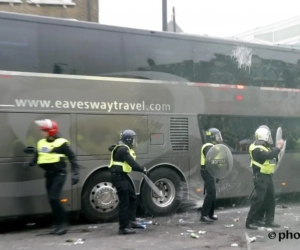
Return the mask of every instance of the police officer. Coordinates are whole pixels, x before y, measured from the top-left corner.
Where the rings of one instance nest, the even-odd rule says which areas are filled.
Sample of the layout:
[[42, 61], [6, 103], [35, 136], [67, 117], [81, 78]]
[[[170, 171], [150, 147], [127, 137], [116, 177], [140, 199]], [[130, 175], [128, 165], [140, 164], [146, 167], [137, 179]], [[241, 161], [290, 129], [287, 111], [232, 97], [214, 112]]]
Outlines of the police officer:
[[[251, 205], [246, 221], [246, 228], [251, 229], [257, 229], [262, 226], [277, 228], [281, 226], [274, 223], [275, 209], [275, 203], [274, 188], [272, 178], [276, 164], [276, 159], [282, 148], [284, 144], [284, 140], [279, 140], [276, 144], [276, 148], [271, 150], [269, 146], [273, 143], [272, 140], [271, 133], [269, 129], [263, 126], [261, 126], [256, 130], [255, 135], [256, 141], [250, 145], [249, 150], [251, 161], [250, 165], [253, 169], [253, 173], [255, 193], [251, 200]], [[262, 221], [262, 217], [266, 215], [265, 222]]]
[[67, 232], [67, 218], [66, 213], [60, 201], [60, 196], [65, 183], [67, 174], [66, 165], [66, 158], [68, 158], [72, 167], [72, 185], [78, 184], [79, 178], [79, 167], [76, 161], [75, 155], [71, 150], [69, 141], [58, 136], [58, 126], [56, 122], [48, 119], [36, 121], [35, 122], [39, 127], [42, 132], [44, 139], [39, 140], [37, 144], [37, 149], [34, 158], [29, 162], [24, 164], [25, 167], [34, 166], [37, 164], [44, 170], [45, 170], [46, 186], [48, 198], [54, 217], [56, 227], [51, 234], [62, 235]]
[[215, 178], [209, 174], [209, 173], [206, 168], [206, 155], [210, 148], [219, 143], [223, 141], [221, 133], [218, 129], [214, 128], [210, 128], [210, 129], [206, 131], [206, 137], [208, 142], [203, 145], [201, 149], [201, 175], [204, 181], [204, 189], [207, 193], [201, 210], [201, 216], [200, 221], [202, 222], [206, 222], [210, 223], [213, 222], [218, 219], [216, 215], [214, 215], [215, 204], [216, 198], [216, 193]]
[[112, 182], [116, 188], [119, 199], [119, 234], [134, 234], [135, 232], [132, 228], [143, 228], [136, 220], [137, 198], [133, 187], [128, 176], [131, 171], [144, 172], [142, 173], [147, 174], [146, 168], [142, 167], [135, 161], [136, 155], [133, 148], [137, 143], [137, 137], [135, 132], [131, 130], [126, 130], [121, 133], [120, 140], [118, 145], [113, 145], [109, 147], [109, 151], [111, 151], [111, 159], [110, 166]]

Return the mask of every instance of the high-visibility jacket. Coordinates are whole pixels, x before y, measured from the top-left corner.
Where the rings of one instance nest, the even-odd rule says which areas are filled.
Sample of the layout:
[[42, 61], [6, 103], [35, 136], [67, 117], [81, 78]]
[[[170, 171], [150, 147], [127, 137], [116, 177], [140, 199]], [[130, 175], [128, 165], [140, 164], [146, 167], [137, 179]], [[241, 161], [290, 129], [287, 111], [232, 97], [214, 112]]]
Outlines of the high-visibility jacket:
[[262, 164], [261, 164], [254, 160], [252, 154], [253, 150], [257, 149], [258, 148], [263, 149], [261, 150], [269, 152], [270, 150], [270, 149], [264, 146], [260, 145], [254, 145], [254, 143], [250, 145], [249, 150], [250, 155], [251, 159], [250, 167], [252, 167], [252, 165], [254, 165], [260, 168], [260, 172], [264, 174], [273, 174], [276, 164], [276, 159], [271, 160], [267, 160]]
[[203, 166], [204, 166], [206, 162], [206, 158], [204, 154], [204, 149], [208, 146], [215, 146], [211, 143], [206, 143], [202, 146], [201, 150], [201, 154], [200, 165]]
[[43, 164], [56, 163], [61, 161], [62, 158], [65, 162], [67, 159], [67, 158], [65, 154], [63, 154], [53, 153], [52, 150], [59, 147], [65, 143], [67, 142], [70, 145], [69, 141], [63, 138], [59, 138], [52, 142], [48, 142], [46, 139], [40, 139], [42, 140], [38, 141], [37, 146], [38, 155], [37, 164]]
[[126, 173], [130, 173], [132, 171], [132, 167], [125, 161], [124, 162], [120, 162], [114, 161], [113, 156], [114, 151], [119, 147], [124, 146], [128, 148], [130, 155], [134, 158], [132, 159], [136, 160], [136, 156], [135, 151], [128, 146], [123, 144], [121, 145], [116, 145], [114, 149], [112, 150], [111, 155], [111, 159], [109, 167], [110, 169], [113, 165], [117, 166], [121, 166], [122, 167], [122, 171]]

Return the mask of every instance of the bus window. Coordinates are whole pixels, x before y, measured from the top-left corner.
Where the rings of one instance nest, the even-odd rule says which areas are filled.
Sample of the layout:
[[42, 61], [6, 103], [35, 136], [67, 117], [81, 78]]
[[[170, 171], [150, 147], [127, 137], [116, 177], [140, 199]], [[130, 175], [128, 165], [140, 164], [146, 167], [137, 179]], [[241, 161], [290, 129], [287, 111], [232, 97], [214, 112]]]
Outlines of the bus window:
[[108, 76], [112, 73], [123, 71], [123, 62], [121, 45], [122, 37], [120, 33], [105, 31], [94, 29], [87, 29], [76, 27], [61, 26], [46, 24], [40, 24], [39, 28], [40, 38], [41, 72], [45, 73], [66, 74], [91, 75], [99, 76], [101, 75]]
[[142, 153], [147, 153], [148, 135], [148, 125], [147, 116], [116, 115], [77, 115], [77, 123], [72, 125], [77, 127], [76, 128], [77, 133], [76, 138], [71, 138], [77, 142], [77, 155], [105, 155], [109, 154], [108, 147], [113, 144], [115, 144], [119, 141], [121, 132], [126, 129], [130, 129], [134, 130], [137, 134], [138, 142], [138, 146], [136, 150], [135, 150], [137, 154]]
[[278, 127], [281, 127], [283, 131], [283, 139], [286, 139], [287, 141], [286, 147], [286, 151], [300, 150], [300, 119], [298, 118], [273, 117], [266, 117], [262, 118], [258, 118], [256, 125], [257, 127], [260, 125], [267, 125], [271, 130], [274, 143], [274, 147], [275, 146], [276, 140], [276, 132]]
[[230, 116], [204, 115], [200, 117], [201, 119], [199, 122], [201, 129], [207, 130], [210, 128], [216, 128], [221, 131], [224, 143], [234, 152], [243, 152], [248, 153], [248, 149], [251, 143], [253, 142], [255, 129], [254, 124], [254, 120], [252, 117]]
[[[192, 81], [194, 80], [191, 42], [182, 40], [162, 37], [151, 36], [131, 34], [123, 34], [124, 43], [125, 63], [126, 72], [138, 71], [140, 74], [144, 74], [146, 78], [155, 80], [178, 81]], [[164, 72], [164, 76], [160, 74]]]
[[293, 88], [300, 88], [300, 69], [299, 71], [300, 57], [299, 52], [291, 51], [283, 51], [279, 49], [259, 48], [256, 46], [248, 46], [220, 43], [193, 42], [195, 81], [198, 82], [204, 82], [224, 84], [240, 84], [249, 86], [266, 87]]
[[0, 70], [18, 71], [25, 72], [37, 72], [39, 69], [38, 50], [39, 46], [38, 41], [37, 24], [29, 22], [12, 20], [8, 20], [2, 19], [0, 27]]
[[202, 42], [193, 42], [193, 52], [194, 68], [195, 82], [209, 83], [230, 84], [247, 84], [246, 80], [240, 72], [234, 59], [231, 57], [234, 46], [232, 45]]

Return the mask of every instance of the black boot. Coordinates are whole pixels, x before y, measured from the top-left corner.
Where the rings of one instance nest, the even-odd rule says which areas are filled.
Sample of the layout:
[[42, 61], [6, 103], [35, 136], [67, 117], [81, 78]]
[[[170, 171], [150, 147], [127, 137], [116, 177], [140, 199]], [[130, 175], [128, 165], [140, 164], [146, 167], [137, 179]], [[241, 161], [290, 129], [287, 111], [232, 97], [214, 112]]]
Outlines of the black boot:
[[276, 228], [280, 228], [281, 226], [273, 222], [266, 222], [265, 225], [265, 227]]
[[264, 223], [260, 221], [254, 222], [247, 222], [246, 220], [246, 227], [247, 229], [258, 230], [259, 227], [264, 227], [265, 225]]
[[49, 233], [52, 234], [54, 234], [52, 235], [56, 234], [59, 229], [59, 226], [55, 225], [51, 226], [55, 228]]
[[203, 222], [210, 223], [214, 222], [214, 220], [209, 218], [208, 216], [201, 216], [200, 221]]
[[125, 228], [123, 229], [119, 229], [118, 233], [121, 235], [134, 234], [136, 233], [135, 230], [134, 230], [131, 228]]
[[138, 229], [145, 229], [145, 227], [144, 227], [139, 223], [136, 221], [130, 221], [130, 224], [131, 228]]
[[217, 215], [213, 215], [208, 217], [213, 220], [218, 220], [218, 219]]
[[53, 232], [54, 235], [63, 235], [67, 233], [67, 224], [62, 224], [58, 226]]

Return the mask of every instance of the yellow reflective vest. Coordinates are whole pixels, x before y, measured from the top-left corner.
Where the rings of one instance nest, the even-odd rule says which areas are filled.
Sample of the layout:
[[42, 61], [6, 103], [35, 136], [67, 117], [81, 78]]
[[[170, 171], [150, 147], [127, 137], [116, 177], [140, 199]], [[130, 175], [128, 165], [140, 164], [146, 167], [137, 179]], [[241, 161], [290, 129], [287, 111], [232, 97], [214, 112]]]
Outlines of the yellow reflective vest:
[[254, 165], [260, 168], [260, 172], [264, 174], [272, 174], [274, 173], [274, 169], [276, 165], [276, 159], [271, 160], [267, 160], [262, 164], [259, 163], [254, 160], [252, 155], [252, 151], [258, 148], [263, 149], [261, 150], [269, 152], [270, 150], [270, 149], [264, 146], [260, 145], [254, 145], [254, 143], [250, 145], [249, 150], [250, 155], [251, 159], [250, 167], [252, 167], [252, 165]]
[[206, 158], [204, 154], [204, 149], [208, 146], [215, 146], [211, 143], [207, 143], [203, 145], [201, 149], [201, 154], [200, 165], [203, 166], [206, 164]]
[[128, 148], [130, 154], [133, 158], [135, 161], [136, 157], [135, 151], [126, 145], [122, 144], [123, 145], [118, 145], [112, 150], [111, 155], [111, 159], [109, 168], [112, 168], [110, 167], [114, 165], [117, 166], [121, 166], [123, 171], [123, 172], [128, 173], [130, 173], [132, 170], [131, 166], [125, 161], [123, 162], [118, 162], [113, 160], [113, 154], [115, 150], [119, 147], [124, 146]]
[[51, 142], [47, 142], [47, 140], [45, 139], [41, 139], [37, 144], [38, 157], [37, 164], [43, 164], [56, 163], [61, 161], [61, 157], [62, 158], [65, 160], [67, 159], [66, 155], [62, 154], [52, 153], [52, 150], [59, 147], [65, 143], [67, 142], [70, 145], [69, 141], [63, 138], [59, 138]]

